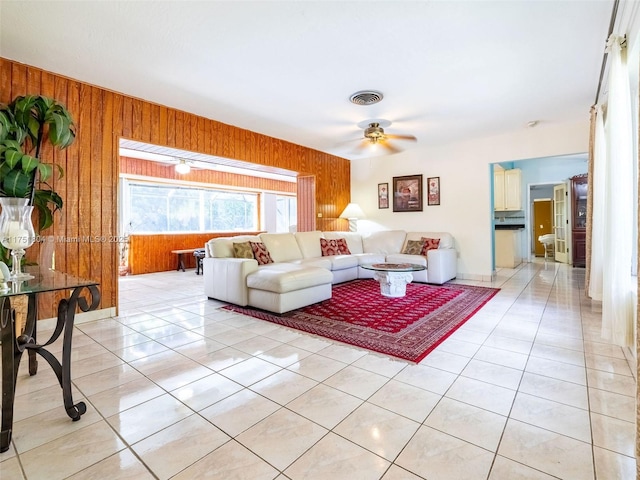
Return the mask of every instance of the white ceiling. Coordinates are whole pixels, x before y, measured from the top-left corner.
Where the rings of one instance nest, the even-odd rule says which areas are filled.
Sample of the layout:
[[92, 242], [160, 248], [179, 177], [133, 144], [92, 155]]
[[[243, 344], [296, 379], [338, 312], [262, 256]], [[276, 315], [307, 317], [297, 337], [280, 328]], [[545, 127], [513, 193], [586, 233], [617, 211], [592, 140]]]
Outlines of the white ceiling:
[[[81, 1], [1, 1], [0, 6], [0, 56], [100, 86], [348, 158], [360, 158], [352, 152], [363, 132], [357, 124], [369, 119], [385, 119], [392, 122], [385, 132], [416, 135], [417, 143], [399, 142], [395, 144], [407, 150], [422, 145], [434, 145], [525, 128], [529, 120], [547, 124], [584, 119], [594, 103], [613, 0], [405, 1]], [[384, 100], [373, 107], [350, 104], [349, 95], [365, 88], [383, 92]]]

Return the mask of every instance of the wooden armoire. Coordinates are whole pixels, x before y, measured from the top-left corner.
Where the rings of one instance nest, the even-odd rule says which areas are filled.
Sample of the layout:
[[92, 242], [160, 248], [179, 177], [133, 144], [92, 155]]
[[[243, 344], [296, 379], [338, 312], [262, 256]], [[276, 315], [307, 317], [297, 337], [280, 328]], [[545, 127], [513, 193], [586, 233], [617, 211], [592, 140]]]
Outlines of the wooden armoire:
[[586, 173], [571, 177], [571, 222], [572, 244], [572, 263], [574, 267], [585, 267], [586, 263], [586, 233], [587, 211], [587, 198], [588, 176]]

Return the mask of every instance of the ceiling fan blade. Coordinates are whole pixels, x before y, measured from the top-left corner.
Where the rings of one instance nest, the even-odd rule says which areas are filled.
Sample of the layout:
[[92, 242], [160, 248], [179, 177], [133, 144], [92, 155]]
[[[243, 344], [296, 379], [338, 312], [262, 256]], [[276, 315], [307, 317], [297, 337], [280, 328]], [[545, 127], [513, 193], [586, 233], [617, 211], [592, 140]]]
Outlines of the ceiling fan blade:
[[363, 139], [362, 139], [359, 144], [354, 147], [351, 151], [352, 153], [356, 154], [360, 154], [371, 146], [371, 142], [369, 140]]
[[378, 142], [378, 146], [379, 145], [391, 153], [398, 153], [402, 151], [402, 150], [396, 147], [392, 146], [389, 142], [383, 141], [382, 142]]
[[413, 141], [417, 141], [416, 137], [412, 135], [401, 135], [389, 134], [385, 134], [386, 137], [392, 139], [404, 140]]

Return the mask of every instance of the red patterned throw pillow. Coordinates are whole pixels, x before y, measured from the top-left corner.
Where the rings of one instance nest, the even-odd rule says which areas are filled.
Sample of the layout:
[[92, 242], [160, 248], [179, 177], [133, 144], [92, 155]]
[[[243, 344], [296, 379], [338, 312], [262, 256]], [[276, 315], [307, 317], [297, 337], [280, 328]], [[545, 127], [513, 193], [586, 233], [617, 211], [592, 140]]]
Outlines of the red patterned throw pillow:
[[320, 242], [322, 256], [331, 256], [340, 254], [340, 250], [338, 245], [337, 240], [333, 239], [334, 240], [328, 240], [321, 237]]
[[336, 240], [337, 244], [340, 254], [345, 255], [350, 255], [351, 253], [348, 247], [347, 242], [345, 238], [340, 238]]
[[253, 252], [254, 256], [257, 261], [259, 265], [264, 265], [268, 264], [273, 263], [273, 261], [264, 243], [260, 242], [250, 242], [251, 248]]
[[438, 249], [439, 245], [440, 239], [435, 239], [423, 237], [421, 239], [424, 243], [421, 254], [422, 255], [426, 256], [428, 251], [429, 250], [434, 249]]

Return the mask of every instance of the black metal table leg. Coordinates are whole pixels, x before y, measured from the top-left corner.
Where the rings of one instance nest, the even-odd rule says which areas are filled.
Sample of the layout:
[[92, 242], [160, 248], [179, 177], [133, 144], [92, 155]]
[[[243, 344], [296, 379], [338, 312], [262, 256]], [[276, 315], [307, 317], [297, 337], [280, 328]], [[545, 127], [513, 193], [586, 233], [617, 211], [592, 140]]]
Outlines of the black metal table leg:
[[0, 314], [0, 334], [2, 361], [2, 416], [0, 430], [0, 452], [4, 452], [8, 450], [11, 442], [13, 417], [13, 409], [15, 397], [15, 388], [19, 361], [22, 353], [15, 345], [16, 338], [14, 328], [14, 319], [9, 300], [6, 298], [1, 299]]
[[[27, 345], [26, 349], [33, 349], [47, 361], [56, 374], [60, 385], [63, 391], [63, 400], [65, 409], [69, 417], [76, 422], [86, 411], [86, 406], [84, 402], [73, 403], [71, 384], [71, 349], [76, 307], [79, 307], [81, 311], [85, 312], [96, 309], [100, 300], [100, 294], [97, 286], [83, 286], [75, 288], [69, 298], [60, 300], [58, 307], [58, 315], [56, 328], [51, 338], [44, 345]], [[56, 340], [64, 330], [62, 356], [62, 364], [47, 350], [43, 348]], [[85, 289], [89, 291], [91, 298], [91, 304], [81, 294]]]
[[[16, 381], [21, 356], [25, 349], [29, 352], [29, 371], [32, 376], [37, 370], [36, 353], [44, 358], [51, 367], [56, 375], [63, 392], [64, 407], [68, 416], [75, 422], [86, 412], [86, 406], [84, 402], [73, 403], [71, 384], [71, 357], [72, 339], [76, 309], [86, 312], [97, 308], [100, 300], [100, 294], [96, 285], [74, 287], [69, 299], [62, 299], [58, 305], [58, 316], [55, 329], [48, 341], [41, 345], [35, 343], [37, 314], [37, 299], [34, 293], [28, 295], [29, 300], [25, 332], [16, 337], [15, 324], [15, 313], [10, 304], [9, 298], [0, 298], [0, 349], [2, 361], [2, 416], [0, 424], [0, 452], [8, 451], [11, 441]], [[62, 363], [44, 347], [56, 341], [63, 332]], [[82, 294], [87, 290], [91, 298], [90, 304]]]

